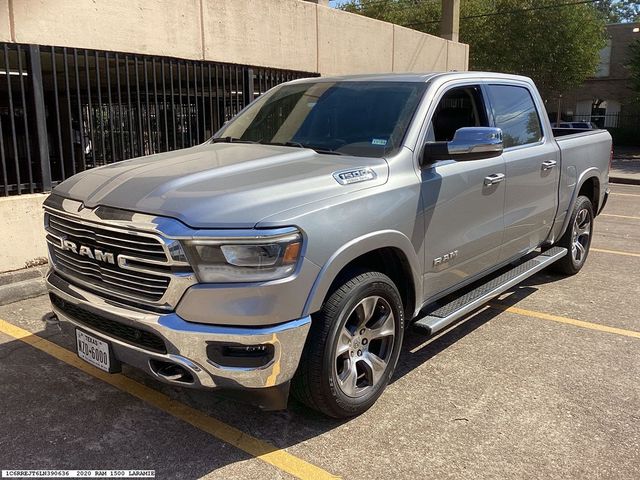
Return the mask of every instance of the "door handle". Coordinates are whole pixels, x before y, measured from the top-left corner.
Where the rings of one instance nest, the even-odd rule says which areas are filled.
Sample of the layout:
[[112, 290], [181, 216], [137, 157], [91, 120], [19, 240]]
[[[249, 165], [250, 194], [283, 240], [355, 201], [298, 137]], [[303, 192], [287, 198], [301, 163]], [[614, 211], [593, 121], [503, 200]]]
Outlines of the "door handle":
[[499, 183], [505, 179], [505, 174], [501, 173], [496, 173], [488, 176], [484, 178], [484, 185], [486, 186], [490, 186]]
[[557, 165], [557, 161], [555, 160], [550, 160], [542, 162], [542, 170], [544, 171], [549, 170], [553, 168]]

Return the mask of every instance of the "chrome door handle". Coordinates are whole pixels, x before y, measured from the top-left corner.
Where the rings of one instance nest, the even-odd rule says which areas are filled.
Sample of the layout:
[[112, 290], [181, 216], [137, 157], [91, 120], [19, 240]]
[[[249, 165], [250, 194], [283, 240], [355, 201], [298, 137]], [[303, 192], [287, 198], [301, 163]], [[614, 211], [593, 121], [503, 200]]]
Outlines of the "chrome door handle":
[[557, 161], [553, 160], [550, 160], [542, 162], [542, 170], [544, 171], [549, 170], [553, 168], [557, 165]]
[[484, 178], [484, 185], [486, 186], [490, 186], [499, 183], [505, 179], [505, 174], [501, 173], [496, 173], [488, 176]]

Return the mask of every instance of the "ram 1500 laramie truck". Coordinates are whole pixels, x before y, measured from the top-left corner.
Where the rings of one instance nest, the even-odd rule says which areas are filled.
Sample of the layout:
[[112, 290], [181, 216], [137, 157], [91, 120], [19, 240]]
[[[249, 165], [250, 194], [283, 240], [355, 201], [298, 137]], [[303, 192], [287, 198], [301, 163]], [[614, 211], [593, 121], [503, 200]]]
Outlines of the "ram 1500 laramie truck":
[[54, 314], [75, 338], [79, 356], [105, 371], [117, 371], [123, 363], [140, 368], [161, 381], [183, 387], [236, 389], [266, 408], [284, 408], [290, 392], [309, 406], [333, 417], [347, 417], [366, 411], [382, 393], [394, 372], [408, 325], [432, 335], [548, 265], [567, 275], [580, 271], [589, 252], [594, 219], [607, 202], [611, 139], [605, 130], [553, 132], [542, 100], [530, 78], [492, 73], [446, 73], [314, 78], [283, 83], [257, 98], [203, 145], [119, 162], [79, 173], [56, 187], [45, 203], [45, 224], [51, 264], [47, 279]]

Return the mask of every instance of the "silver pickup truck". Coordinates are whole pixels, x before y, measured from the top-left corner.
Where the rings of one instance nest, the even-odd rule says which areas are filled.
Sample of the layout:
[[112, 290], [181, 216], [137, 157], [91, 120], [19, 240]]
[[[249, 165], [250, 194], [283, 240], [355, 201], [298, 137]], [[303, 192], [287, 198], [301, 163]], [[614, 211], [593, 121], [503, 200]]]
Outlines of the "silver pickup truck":
[[266, 409], [285, 408], [290, 391], [305, 404], [333, 417], [354, 416], [368, 409], [382, 393], [396, 368], [407, 326], [432, 335], [548, 265], [567, 275], [580, 271], [589, 253], [594, 218], [607, 203], [611, 137], [606, 131], [552, 131], [542, 100], [530, 78], [492, 73], [447, 73], [316, 78], [285, 83], [260, 96], [204, 144], [191, 148], [129, 160], [82, 172], [57, 186], [44, 205], [51, 267], [47, 278], [53, 312], [75, 339], [78, 355], [99, 368], [113, 373], [127, 363], [175, 386], [233, 389]]

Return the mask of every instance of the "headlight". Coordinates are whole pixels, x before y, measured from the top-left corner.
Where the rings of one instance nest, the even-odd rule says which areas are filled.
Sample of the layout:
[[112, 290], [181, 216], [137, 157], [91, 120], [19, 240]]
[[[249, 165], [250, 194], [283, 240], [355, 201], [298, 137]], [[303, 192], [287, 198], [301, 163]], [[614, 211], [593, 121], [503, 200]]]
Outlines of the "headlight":
[[200, 239], [185, 241], [184, 246], [188, 257], [200, 282], [206, 283], [267, 281], [286, 277], [294, 272], [301, 252], [302, 238], [300, 232], [272, 237], [241, 238], [225, 240], [209, 239]]

